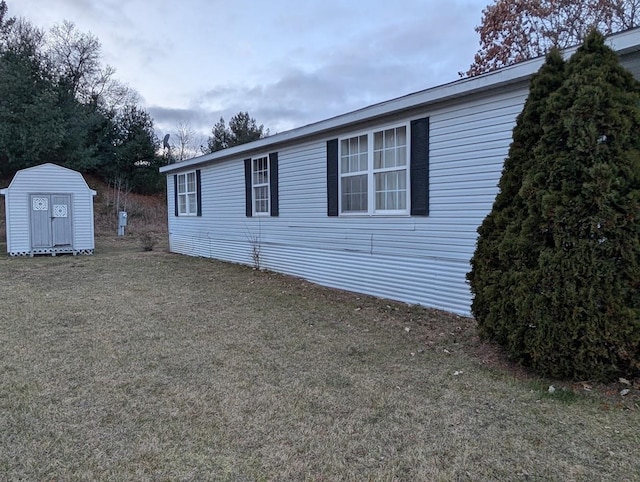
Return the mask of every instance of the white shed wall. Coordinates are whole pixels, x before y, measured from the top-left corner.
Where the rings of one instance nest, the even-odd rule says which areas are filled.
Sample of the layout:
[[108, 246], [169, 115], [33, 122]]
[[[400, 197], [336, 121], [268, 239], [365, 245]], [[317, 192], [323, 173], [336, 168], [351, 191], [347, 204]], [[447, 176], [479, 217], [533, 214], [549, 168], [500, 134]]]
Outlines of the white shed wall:
[[[245, 217], [244, 165], [241, 158], [202, 167], [202, 217], [174, 217], [173, 196], [169, 195], [169, 231], [171, 252], [208, 257], [252, 265], [250, 237], [260, 236], [261, 267], [298, 276], [323, 285], [437, 308], [469, 315], [471, 297], [465, 278], [475, 246], [477, 228], [492, 206], [515, 120], [525, 101], [527, 91], [525, 86], [504, 91], [490, 97], [480, 96], [430, 108], [411, 118], [430, 116], [430, 215], [426, 217], [397, 216], [327, 217], [326, 140], [337, 136], [275, 150], [279, 153], [279, 217]], [[168, 192], [173, 193], [173, 175], [168, 175]]]
[[18, 171], [9, 186], [5, 191], [7, 250], [11, 255], [22, 255], [27, 254], [31, 251], [30, 234], [30, 215], [29, 194], [71, 194], [73, 238], [73, 247], [75, 251], [82, 251], [91, 252], [95, 249], [94, 238], [94, 223], [93, 198], [95, 191], [91, 190], [80, 173], [57, 165], [49, 163]]

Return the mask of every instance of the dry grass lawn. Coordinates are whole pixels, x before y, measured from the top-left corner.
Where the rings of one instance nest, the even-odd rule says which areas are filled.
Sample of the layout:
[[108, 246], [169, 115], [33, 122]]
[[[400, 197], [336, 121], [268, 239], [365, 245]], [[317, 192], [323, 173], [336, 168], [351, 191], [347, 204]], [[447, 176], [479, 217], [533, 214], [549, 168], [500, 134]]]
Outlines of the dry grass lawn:
[[[163, 246], [144, 253], [135, 240], [101, 237], [94, 257], [0, 258], [0, 479], [37, 481], [118, 480], [325, 481], [640, 480], [640, 408], [635, 388], [623, 398], [617, 385], [584, 391], [581, 385], [564, 385], [509, 368], [476, 339], [471, 319], [315, 286], [300, 280], [215, 261], [169, 254]], [[552, 395], [546, 389], [553, 382], [558, 390]]]

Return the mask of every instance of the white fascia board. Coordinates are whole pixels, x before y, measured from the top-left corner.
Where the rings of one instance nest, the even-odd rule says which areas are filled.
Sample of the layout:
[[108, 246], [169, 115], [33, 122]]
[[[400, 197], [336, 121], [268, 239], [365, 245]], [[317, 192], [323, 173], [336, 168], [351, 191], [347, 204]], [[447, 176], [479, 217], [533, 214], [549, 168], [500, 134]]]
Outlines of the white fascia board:
[[[620, 55], [640, 50], [640, 27], [636, 27], [610, 36], [606, 39], [606, 43], [609, 47]], [[575, 51], [576, 47], [572, 50]]]
[[[233, 157], [240, 157], [251, 152], [266, 150], [272, 146], [295, 141], [352, 125], [357, 123], [454, 98], [499, 88], [511, 84], [526, 81], [541, 68], [545, 60], [545, 55], [478, 76], [466, 78], [376, 104], [345, 114], [277, 134], [252, 142], [161, 167], [159, 172], [166, 173], [193, 168], [203, 164]], [[619, 54], [640, 50], [640, 27], [609, 36], [606, 43]], [[577, 50], [578, 46], [563, 50], [563, 55], [566, 59]]]

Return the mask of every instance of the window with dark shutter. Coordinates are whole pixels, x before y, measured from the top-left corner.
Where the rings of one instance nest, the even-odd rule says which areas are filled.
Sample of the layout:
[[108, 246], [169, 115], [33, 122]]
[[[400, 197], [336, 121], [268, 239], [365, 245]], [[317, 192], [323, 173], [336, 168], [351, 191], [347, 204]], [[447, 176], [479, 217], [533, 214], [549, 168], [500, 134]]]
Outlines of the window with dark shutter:
[[[327, 216], [350, 215], [398, 215], [427, 216], [429, 212], [429, 118], [426, 117], [402, 124], [377, 129], [373, 129], [327, 141]], [[411, 148], [407, 153], [409, 143]]]
[[201, 192], [201, 170], [187, 172], [174, 175], [174, 216], [201, 216], [202, 212], [201, 203], [202, 203]]
[[245, 180], [245, 211], [247, 217], [251, 217], [253, 212], [252, 199], [252, 162], [251, 158], [244, 160]]
[[269, 162], [270, 164], [269, 168], [270, 196], [270, 215], [274, 217], [279, 216], [279, 197], [278, 174], [278, 153], [274, 152], [269, 154]]
[[411, 200], [411, 215], [418, 216], [429, 216], [429, 118], [423, 118], [411, 121], [411, 164], [410, 168]]
[[246, 216], [270, 216], [275, 217], [279, 216], [279, 211], [278, 152], [271, 153], [244, 160], [245, 174], [245, 188]]
[[326, 146], [327, 152], [327, 216], [338, 216], [338, 146], [338, 139], [333, 139], [328, 141]]

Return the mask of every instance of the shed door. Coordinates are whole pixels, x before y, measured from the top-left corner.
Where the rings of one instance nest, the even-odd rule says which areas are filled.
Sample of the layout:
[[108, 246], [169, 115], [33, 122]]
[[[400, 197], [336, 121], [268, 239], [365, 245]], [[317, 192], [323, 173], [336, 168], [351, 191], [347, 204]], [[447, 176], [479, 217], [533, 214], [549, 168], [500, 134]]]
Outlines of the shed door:
[[60, 194], [34, 194], [30, 196], [31, 217], [31, 248], [47, 248], [57, 246], [72, 245], [71, 210], [70, 195]]
[[30, 215], [31, 231], [31, 248], [52, 247], [52, 226], [50, 214], [50, 195], [30, 195], [30, 204], [31, 210]]
[[56, 194], [51, 196], [51, 215], [53, 242], [53, 246], [61, 246], [72, 245], [72, 237], [71, 220], [72, 222], [71, 210], [70, 195], [62, 195]]

